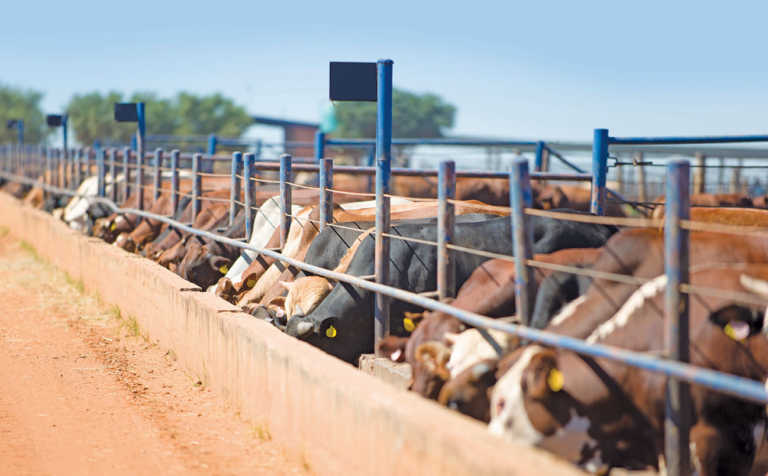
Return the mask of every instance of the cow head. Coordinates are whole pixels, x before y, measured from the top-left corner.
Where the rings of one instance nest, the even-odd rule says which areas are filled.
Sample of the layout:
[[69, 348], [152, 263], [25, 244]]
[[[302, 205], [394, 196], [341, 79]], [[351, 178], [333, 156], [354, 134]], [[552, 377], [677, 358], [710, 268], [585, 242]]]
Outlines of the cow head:
[[215, 290], [215, 294], [228, 302], [234, 304], [237, 294], [234, 286], [231, 280], [226, 277], [221, 277], [218, 282]]
[[441, 342], [431, 341], [419, 345], [415, 350], [414, 356], [415, 360], [412, 376], [411, 390], [431, 399], [436, 399], [442, 387], [446, 381], [450, 379], [450, 373], [447, 367], [451, 352], [449, 347]]
[[486, 359], [474, 364], [446, 383], [441, 390], [438, 397], [438, 402], [444, 406], [485, 422], [490, 422], [490, 389], [496, 382], [497, 359]]
[[299, 278], [292, 282], [283, 281], [279, 281], [280, 285], [288, 290], [284, 303], [284, 309], [286, 318], [290, 320], [293, 316], [302, 317], [307, 315], [313, 311], [319, 304], [332, 290], [333, 286], [327, 279], [317, 276], [308, 276]]
[[187, 247], [187, 251], [179, 266], [179, 275], [183, 278], [205, 289], [217, 283], [220, 278], [227, 273], [232, 263], [231, 259], [210, 253], [208, 247], [194, 241]]
[[136, 245], [129, 233], [124, 232], [117, 236], [117, 237], [114, 241], [114, 245], [129, 252], [136, 252]]
[[534, 207], [547, 210], [567, 208], [571, 205], [567, 196], [560, 187], [549, 185], [544, 185], [546, 186], [537, 187], [533, 189]]

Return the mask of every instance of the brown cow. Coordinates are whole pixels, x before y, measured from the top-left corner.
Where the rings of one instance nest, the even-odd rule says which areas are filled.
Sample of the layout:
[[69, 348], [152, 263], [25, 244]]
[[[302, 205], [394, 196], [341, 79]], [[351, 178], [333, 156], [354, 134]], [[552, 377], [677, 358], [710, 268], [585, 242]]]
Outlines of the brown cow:
[[[532, 345], [514, 351], [499, 364], [498, 382], [491, 395], [491, 432], [547, 447], [587, 469], [594, 471], [615, 466], [634, 468], [656, 466], [663, 447], [663, 438], [666, 378], [660, 374], [640, 371], [621, 363], [604, 359], [581, 357], [571, 352]], [[768, 378], [768, 341], [761, 331], [765, 323], [764, 305], [746, 305], [731, 299], [694, 294], [690, 300], [691, 363], [763, 382]], [[701, 475], [747, 474], [755, 453], [754, 429], [765, 417], [764, 407], [692, 385], [691, 391], [694, 404], [691, 436], [694, 464]], [[666, 276], [660, 275], [645, 284], [609, 319], [604, 322], [587, 337], [587, 342], [614, 346], [647, 353], [661, 353], [664, 347], [664, 293], [666, 289]], [[692, 285], [768, 297], [768, 265], [715, 266], [692, 273]]]

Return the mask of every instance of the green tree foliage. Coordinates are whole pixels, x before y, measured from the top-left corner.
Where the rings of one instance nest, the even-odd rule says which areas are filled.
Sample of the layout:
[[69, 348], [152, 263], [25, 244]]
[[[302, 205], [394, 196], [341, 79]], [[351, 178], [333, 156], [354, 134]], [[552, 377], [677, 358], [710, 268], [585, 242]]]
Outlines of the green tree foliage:
[[97, 140], [115, 143], [128, 143], [135, 132], [135, 124], [115, 122], [113, 118], [113, 103], [118, 102], [144, 102], [148, 135], [206, 135], [211, 133], [226, 137], [239, 137], [252, 122], [244, 108], [235, 104], [232, 100], [218, 93], [206, 96], [198, 96], [190, 93], [182, 92], [172, 99], [162, 98], [151, 92], [138, 92], [127, 98], [117, 92], [102, 93], [92, 92], [73, 96], [67, 107], [70, 117], [70, 123], [79, 142], [86, 144], [90, 144]]
[[40, 91], [26, 90], [6, 85], [0, 84], [0, 143], [6, 143], [17, 142], [17, 128], [9, 130], [5, 127], [9, 119], [22, 119], [24, 123], [25, 143], [38, 143], [44, 140], [48, 133], [48, 129], [45, 123], [45, 118], [40, 105], [43, 95]]
[[252, 122], [251, 118], [243, 107], [237, 105], [230, 99], [218, 93], [207, 96], [198, 96], [181, 91], [176, 98], [176, 104], [181, 123], [174, 133], [181, 135], [198, 135], [214, 133], [224, 137], [239, 137]]
[[[419, 94], [395, 88], [393, 92], [393, 136], [399, 138], [442, 137], [445, 129], [453, 127], [456, 108], [438, 96], [431, 93]], [[340, 137], [357, 138], [371, 138], [375, 136], [377, 105], [373, 102], [342, 102], [335, 105], [338, 128], [334, 133]]]

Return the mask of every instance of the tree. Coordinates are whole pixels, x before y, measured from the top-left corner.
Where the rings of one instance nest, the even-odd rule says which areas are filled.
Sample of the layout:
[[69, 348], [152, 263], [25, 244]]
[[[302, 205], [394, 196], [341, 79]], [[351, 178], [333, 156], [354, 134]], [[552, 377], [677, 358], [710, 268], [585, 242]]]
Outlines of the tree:
[[45, 122], [44, 115], [40, 105], [43, 96], [41, 92], [23, 89], [6, 85], [0, 84], [0, 143], [9, 143], [17, 141], [17, 131], [15, 127], [10, 130], [6, 128], [7, 121], [13, 119], [20, 119], [24, 121], [24, 143], [34, 144], [42, 142], [49, 132]]
[[[135, 93], [124, 101], [128, 102], [144, 102], [148, 135], [200, 135], [215, 134], [227, 137], [239, 137], [252, 122], [244, 108], [235, 104], [232, 100], [220, 94], [205, 96], [198, 96], [190, 93], [182, 92], [172, 99], [162, 98], [152, 92], [144, 91]], [[124, 100], [124, 96], [117, 92], [102, 93], [93, 92], [73, 96], [67, 107], [76, 138], [83, 144], [90, 144], [97, 140], [107, 143], [127, 144], [136, 130], [135, 124], [127, 123], [117, 123], [113, 118], [113, 104]]]
[[78, 141], [84, 145], [91, 145], [97, 140], [106, 143], [116, 143], [125, 144], [130, 140], [130, 136], [135, 132], [135, 126], [129, 123], [117, 123], [114, 119], [114, 103], [123, 101], [122, 93], [112, 91], [105, 94], [94, 92], [73, 95], [66, 107], [69, 115], [69, 123]]
[[[427, 138], [442, 137], [444, 130], [453, 127], [456, 108], [438, 96], [431, 93], [419, 94], [395, 88], [393, 92], [393, 137], [402, 138]], [[377, 109], [376, 103], [370, 102], [343, 102], [335, 105], [336, 117], [339, 126], [334, 135], [349, 138], [371, 138], [375, 136]]]
[[252, 119], [243, 107], [236, 104], [230, 99], [219, 93], [206, 96], [198, 96], [185, 92], [180, 92], [176, 98], [176, 104], [181, 122], [175, 133], [179, 135], [197, 135], [214, 134], [225, 137], [240, 137], [252, 123]]

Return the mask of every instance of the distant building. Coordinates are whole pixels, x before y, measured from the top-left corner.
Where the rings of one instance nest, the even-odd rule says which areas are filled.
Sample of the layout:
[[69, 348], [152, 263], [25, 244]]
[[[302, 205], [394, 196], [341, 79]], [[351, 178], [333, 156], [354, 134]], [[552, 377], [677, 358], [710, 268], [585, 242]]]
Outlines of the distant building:
[[281, 127], [284, 132], [284, 140], [286, 143], [286, 152], [295, 157], [300, 157], [305, 158], [314, 157], [314, 144], [315, 136], [320, 124], [314, 123], [282, 119], [260, 116], [252, 116], [254, 124], [267, 125]]

